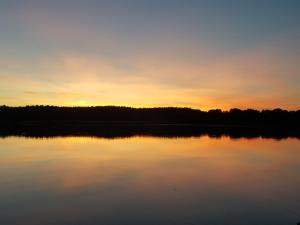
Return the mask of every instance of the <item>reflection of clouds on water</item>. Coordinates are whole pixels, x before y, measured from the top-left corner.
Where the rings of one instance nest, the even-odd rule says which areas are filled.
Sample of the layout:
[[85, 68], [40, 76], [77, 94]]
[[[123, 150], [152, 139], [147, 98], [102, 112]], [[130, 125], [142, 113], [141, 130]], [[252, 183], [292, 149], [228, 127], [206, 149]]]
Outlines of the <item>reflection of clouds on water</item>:
[[[232, 140], [228, 138], [212, 139], [208, 137], [192, 138], [167, 139], [139, 137], [124, 139], [70, 138], [38, 139], [31, 139], [13, 137], [0, 140], [1, 151], [0, 164], [1, 190], [15, 196], [22, 196], [22, 190], [13, 187], [26, 185], [26, 190], [35, 189], [37, 193], [31, 193], [32, 198], [37, 198], [38, 192], [43, 196], [53, 196], [52, 200], [46, 201], [42, 207], [51, 211], [50, 215], [56, 211], [73, 212], [82, 204], [103, 209], [112, 216], [114, 211], [129, 208], [133, 210], [153, 210], [153, 216], [160, 217], [168, 209], [175, 214], [175, 219], [179, 214], [179, 210], [197, 221], [199, 215], [209, 220], [214, 214], [219, 213], [221, 219], [230, 219], [223, 211], [227, 210], [230, 215], [261, 215], [253, 213], [259, 208], [265, 212], [266, 222], [271, 215], [276, 216], [275, 212], [280, 212], [281, 216], [276, 218], [293, 218], [298, 209], [300, 196], [298, 190], [300, 186], [299, 176], [294, 170], [299, 164], [300, 154], [298, 150], [299, 141], [295, 139], [276, 141], [269, 139], [249, 139]], [[59, 203], [64, 208], [48, 209]], [[98, 210], [92, 209], [89, 213], [97, 215]], [[84, 209], [82, 215], [89, 214]]]

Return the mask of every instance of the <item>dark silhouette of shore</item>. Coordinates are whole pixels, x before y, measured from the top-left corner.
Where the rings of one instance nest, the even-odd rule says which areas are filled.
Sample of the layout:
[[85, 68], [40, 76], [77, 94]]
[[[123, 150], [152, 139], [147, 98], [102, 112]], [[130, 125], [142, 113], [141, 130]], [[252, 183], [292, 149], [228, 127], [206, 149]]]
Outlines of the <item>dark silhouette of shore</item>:
[[187, 108], [138, 108], [107, 106], [101, 107], [65, 107], [43, 106], [11, 107], [3, 106], [0, 109], [0, 136], [4, 137], [12, 135], [36, 137], [75, 136], [90, 136], [110, 138], [118, 137], [145, 136], [174, 137], [187, 137], [207, 135], [214, 137], [228, 136], [232, 138], [239, 138], [243, 137], [250, 138], [260, 137], [281, 139], [289, 137], [300, 138], [300, 110], [296, 111], [288, 111], [280, 109], [259, 111], [251, 109], [246, 110], [234, 109], [229, 111], [211, 110], [207, 112], [199, 110]]
[[296, 138], [300, 139], [300, 134], [299, 129], [286, 128], [276, 129], [272, 127], [237, 126], [204, 125], [180, 124], [157, 124], [135, 123], [114, 123], [69, 121], [53, 121], [49, 122], [41, 121], [29, 122], [3, 123], [0, 129], [0, 137], [17, 136], [40, 138], [62, 137], [69, 136], [89, 136], [103, 138], [123, 138], [137, 136], [145, 136], [170, 138], [191, 137], [209, 136], [213, 138], [229, 137], [233, 139], [244, 138], [252, 139], [253, 138], [270, 138], [279, 140], [289, 138]]
[[195, 109], [187, 108], [177, 108], [173, 107], [163, 108], [137, 108], [110, 106], [94, 107], [67, 107], [45, 106], [8, 107], [6, 106], [0, 106], [0, 121], [7, 121], [68, 121], [72, 120], [77, 121], [100, 121], [107, 122], [111, 121], [116, 122], [137, 122], [160, 123], [172, 123], [213, 124], [242, 125], [252, 124], [250, 125], [288, 125], [292, 126], [300, 124], [300, 110], [296, 111], [289, 111], [280, 109], [268, 110], [264, 110], [260, 111], [251, 109], [244, 110], [236, 109], [232, 109], [228, 111], [215, 110], [211, 110], [207, 112]]

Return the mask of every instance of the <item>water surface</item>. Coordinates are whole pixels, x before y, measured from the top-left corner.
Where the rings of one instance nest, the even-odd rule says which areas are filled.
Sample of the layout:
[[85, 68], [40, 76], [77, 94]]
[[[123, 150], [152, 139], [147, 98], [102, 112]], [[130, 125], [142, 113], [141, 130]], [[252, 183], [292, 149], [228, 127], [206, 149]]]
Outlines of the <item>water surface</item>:
[[9, 137], [0, 139], [0, 224], [7, 225], [124, 225], [230, 225], [296, 225], [300, 218], [300, 141], [296, 139], [275, 140], [258, 138], [250, 139], [211, 138], [203, 135], [203, 137], [181, 138], [139, 137], [112, 139], [85, 137], [61, 137], [45, 139], [39, 138]]

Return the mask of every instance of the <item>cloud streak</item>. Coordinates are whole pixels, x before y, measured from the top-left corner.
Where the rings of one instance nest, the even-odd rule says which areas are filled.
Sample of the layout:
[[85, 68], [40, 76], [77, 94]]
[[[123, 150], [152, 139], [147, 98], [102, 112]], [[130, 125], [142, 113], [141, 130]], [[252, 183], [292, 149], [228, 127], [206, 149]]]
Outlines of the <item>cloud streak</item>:
[[[285, 27], [278, 27], [284, 33], [274, 32], [270, 27], [270, 32], [255, 30], [261, 35], [237, 40], [234, 38], [228, 39], [232, 30], [242, 35], [245, 29], [229, 15], [226, 8], [221, 10], [224, 21], [230, 21], [234, 24], [226, 24], [228, 30], [220, 29], [212, 32], [210, 18], [219, 28], [223, 23], [217, 15], [199, 14], [202, 8], [193, 2], [194, 8], [188, 6], [178, 8], [178, 1], [170, 6], [155, 10], [155, 4], [147, 13], [142, 5], [102, 3], [91, 2], [95, 7], [85, 5], [78, 7], [79, 2], [67, 8], [60, 8], [58, 3], [26, 1], [14, 7], [12, 22], [16, 27], [2, 22], [12, 39], [0, 39], [0, 46], [6, 44], [5, 49], [11, 47], [9, 52], [1, 51], [0, 56], [0, 99], [3, 104], [14, 105], [41, 104], [78, 105], [119, 105], [142, 106], [185, 106], [204, 109], [217, 108], [227, 109], [232, 107], [249, 108], [267, 108], [282, 107], [294, 110], [300, 106], [299, 30], [292, 21], [294, 14], [290, 12], [291, 18], [284, 21]], [[19, 48], [20, 43], [13, 39], [18, 35], [23, 38], [29, 52]], [[216, 6], [201, 2], [207, 10], [216, 11]], [[132, 11], [134, 7], [138, 7], [140, 11]], [[246, 19], [242, 15], [240, 19]]]

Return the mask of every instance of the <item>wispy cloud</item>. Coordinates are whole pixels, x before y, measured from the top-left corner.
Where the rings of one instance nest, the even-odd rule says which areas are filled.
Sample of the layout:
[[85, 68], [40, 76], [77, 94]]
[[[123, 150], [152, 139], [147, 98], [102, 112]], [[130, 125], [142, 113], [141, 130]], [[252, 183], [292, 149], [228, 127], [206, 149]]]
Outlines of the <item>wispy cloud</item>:
[[[115, 104], [139, 106], [157, 106], [170, 105], [187, 106], [205, 109], [239, 107], [269, 108], [273, 107], [298, 108], [300, 96], [300, 68], [299, 30], [291, 21], [292, 27], [284, 27], [284, 33], [274, 32], [268, 34], [259, 30], [256, 31], [264, 34], [263, 38], [251, 37], [240, 39], [226, 39], [230, 34], [225, 30], [220, 30], [221, 36], [216, 36], [212, 29], [207, 29], [211, 24], [207, 21], [199, 19], [197, 10], [188, 8], [184, 9], [173, 6], [172, 10], [179, 10], [183, 15], [172, 14], [168, 11], [153, 10], [154, 15], [141, 11], [145, 18], [130, 8], [126, 11], [119, 5], [104, 4], [102, 8], [96, 8], [101, 3], [94, 2], [96, 11], [89, 6], [78, 7], [79, 2], [67, 8], [60, 9], [57, 2], [24, 1], [13, 14], [13, 21], [18, 27], [10, 27], [12, 39], [19, 33], [27, 44], [30, 39], [29, 53], [21, 51], [19, 42], [7, 40], [2, 42], [11, 44], [9, 54], [3, 50], [0, 54], [0, 89], [3, 103], [16, 105], [33, 104], [92, 105]], [[235, 31], [242, 35], [246, 27], [235, 27]], [[203, 14], [201, 18], [212, 18], [207, 14]], [[232, 25], [227, 24], [228, 29], [233, 29]], [[239, 26], [237, 21], [233, 21], [235, 26]], [[139, 17], [141, 21], [134, 20]], [[220, 21], [218, 27], [224, 22]]]

